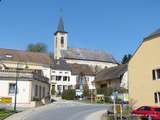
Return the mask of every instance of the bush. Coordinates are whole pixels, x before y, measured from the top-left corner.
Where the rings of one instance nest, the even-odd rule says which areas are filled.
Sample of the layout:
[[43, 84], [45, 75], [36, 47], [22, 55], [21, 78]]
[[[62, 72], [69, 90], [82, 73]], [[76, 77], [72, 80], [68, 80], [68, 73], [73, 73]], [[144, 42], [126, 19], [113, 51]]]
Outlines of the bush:
[[56, 95], [56, 92], [54, 87], [53, 89], [52, 87], [51, 92], [52, 95]]
[[76, 94], [75, 90], [64, 90], [62, 93], [62, 99], [70, 100], [74, 100], [74, 99], [76, 95]]
[[109, 97], [105, 97], [105, 103], [113, 103], [113, 100]]
[[42, 100], [38, 97], [34, 96], [32, 100], [33, 101], [39, 101]]

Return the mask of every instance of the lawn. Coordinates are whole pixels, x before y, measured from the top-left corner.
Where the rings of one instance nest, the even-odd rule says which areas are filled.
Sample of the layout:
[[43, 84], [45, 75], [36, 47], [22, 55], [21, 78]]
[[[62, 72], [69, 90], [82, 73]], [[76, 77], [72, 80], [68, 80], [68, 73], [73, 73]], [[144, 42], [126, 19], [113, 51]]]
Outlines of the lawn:
[[0, 109], [0, 120], [2, 120], [7, 117], [11, 115], [12, 114], [14, 113], [10, 110], [5, 109], [1, 108]]

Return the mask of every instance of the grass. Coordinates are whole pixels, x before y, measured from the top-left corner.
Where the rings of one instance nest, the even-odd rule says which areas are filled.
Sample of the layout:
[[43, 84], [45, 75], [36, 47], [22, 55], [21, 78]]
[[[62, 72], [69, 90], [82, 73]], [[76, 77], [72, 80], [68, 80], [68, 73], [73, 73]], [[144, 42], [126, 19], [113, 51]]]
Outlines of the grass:
[[11, 115], [12, 113], [13, 115], [13, 111], [2, 108], [0, 108], [0, 120], [2, 120]]

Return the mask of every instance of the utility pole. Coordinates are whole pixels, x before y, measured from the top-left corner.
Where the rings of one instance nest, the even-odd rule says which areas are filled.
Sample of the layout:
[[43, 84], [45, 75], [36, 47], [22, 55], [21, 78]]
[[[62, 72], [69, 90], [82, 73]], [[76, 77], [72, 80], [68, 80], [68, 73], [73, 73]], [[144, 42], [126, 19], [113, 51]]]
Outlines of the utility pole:
[[17, 63], [16, 72], [16, 77], [15, 90], [15, 94], [14, 107], [14, 112], [17, 112], [17, 95], [18, 85], [19, 71], [18, 72], [19, 68], [19, 63]]

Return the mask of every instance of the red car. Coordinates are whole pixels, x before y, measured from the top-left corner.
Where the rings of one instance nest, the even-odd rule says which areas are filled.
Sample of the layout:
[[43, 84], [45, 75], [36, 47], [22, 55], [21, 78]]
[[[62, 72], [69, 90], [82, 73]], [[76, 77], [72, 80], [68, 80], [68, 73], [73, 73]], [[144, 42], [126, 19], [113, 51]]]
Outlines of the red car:
[[133, 116], [134, 115], [137, 115], [141, 117], [143, 119], [149, 118], [149, 115], [152, 119], [159, 120], [160, 120], [160, 107], [156, 106], [143, 106], [137, 109], [132, 111]]

